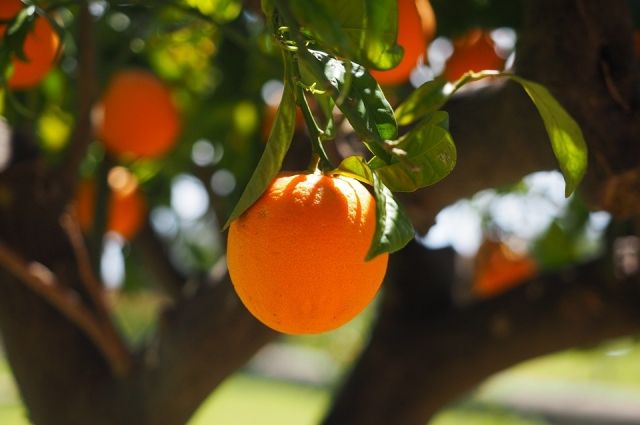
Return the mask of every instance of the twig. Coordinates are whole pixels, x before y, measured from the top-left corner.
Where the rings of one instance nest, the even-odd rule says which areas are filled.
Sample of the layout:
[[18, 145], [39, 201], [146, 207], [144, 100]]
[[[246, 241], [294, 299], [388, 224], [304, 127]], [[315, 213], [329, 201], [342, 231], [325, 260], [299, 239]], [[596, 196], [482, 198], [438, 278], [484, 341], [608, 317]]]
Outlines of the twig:
[[94, 49], [94, 27], [88, 7], [87, 0], [81, 0], [78, 19], [78, 33], [76, 38], [78, 47], [77, 94], [78, 92], [77, 120], [70, 146], [65, 158], [58, 171], [64, 188], [68, 191], [69, 198], [73, 192], [77, 178], [79, 166], [93, 137], [93, 132], [91, 120], [91, 113], [93, 101], [95, 72]]
[[55, 307], [59, 312], [76, 325], [93, 341], [104, 356], [116, 376], [125, 376], [131, 368], [132, 362], [130, 354], [120, 339], [114, 336], [82, 303], [80, 296], [70, 288], [60, 285], [54, 273], [43, 264], [36, 262], [28, 262], [0, 241], [0, 264], [20, 281]]
[[614, 102], [618, 104], [624, 112], [630, 113], [632, 109], [629, 103], [625, 100], [620, 91], [614, 82], [610, 66], [605, 60], [601, 60], [600, 64], [603, 74], [605, 84], [610, 95]]
[[95, 276], [93, 270], [88, 252], [80, 229], [77, 222], [69, 212], [64, 212], [60, 218], [61, 225], [67, 235], [75, 254], [80, 279], [92, 300], [99, 313], [104, 317], [108, 317], [108, 313], [104, 303], [103, 292], [103, 286]]

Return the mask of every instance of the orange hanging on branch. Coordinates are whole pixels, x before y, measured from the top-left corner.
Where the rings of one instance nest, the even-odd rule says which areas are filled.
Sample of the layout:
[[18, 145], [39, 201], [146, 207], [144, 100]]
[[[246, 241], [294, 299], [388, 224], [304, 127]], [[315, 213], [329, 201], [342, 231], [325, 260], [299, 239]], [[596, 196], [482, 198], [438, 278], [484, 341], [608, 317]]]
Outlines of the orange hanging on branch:
[[263, 195], [241, 216], [232, 222], [229, 230], [227, 258], [231, 279], [240, 298], [252, 314], [269, 327], [290, 334], [307, 334], [328, 331], [345, 324], [365, 308], [374, 297], [384, 277], [388, 258], [386, 253], [365, 262], [365, 257], [373, 238], [376, 223], [375, 200], [360, 182], [350, 178], [315, 174], [280, 174], [271, 184]]
[[469, 31], [462, 36], [454, 40], [454, 50], [451, 56], [446, 63], [444, 73], [444, 77], [449, 81], [456, 81], [464, 74], [469, 71], [496, 70], [502, 70], [505, 62], [497, 53], [495, 49], [495, 44], [488, 32], [476, 28]]
[[151, 73], [140, 70], [125, 70], [115, 75], [109, 84], [96, 111], [95, 118], [98, 136], [108, 151], [115, 155], [134, 158], [148, 158], [161, 156], [166, 153], [175, 145], [180, 127], [180, 116], [169, 89], [163, 82]]
[[[23, 49], [27, 62], [14, 55], [11, 60], [13, 69], [8, 80], [8, 87], [14, 89], [25, 89], [33, 87], [39, 84], [55, 65], [60, 44], [60, 38], [46, 18], [38, 16], [33, 23], [33, 27], [27, 35], [24, 42]], [[23, 9], [24, 5], [20, 0], [0, 0], [0, 20], [11, 20]], [[0, 40], [5, 37], [6, 25], [0, 25]]]

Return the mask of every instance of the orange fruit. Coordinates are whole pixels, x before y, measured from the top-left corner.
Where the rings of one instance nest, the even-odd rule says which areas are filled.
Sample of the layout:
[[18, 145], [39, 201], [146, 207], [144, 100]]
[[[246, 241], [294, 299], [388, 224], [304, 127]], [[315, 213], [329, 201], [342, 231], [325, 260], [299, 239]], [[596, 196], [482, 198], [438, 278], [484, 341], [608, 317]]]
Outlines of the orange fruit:
[[451, 56], [446, 63], [444, 73], [445, 78], [449, 81], [455, 81], [461, 77], [465, 72], [472, 71], [477, 72], [483, 70], [503, 70], [505, 60], [496, 53], [494, 43], [488, 32], [478, 29], [472, 29], [462, 36], [454, 40], [454, 50]]
[[[264, 108], [264, 112], [261, 130], [261, 140], [265, 143], [268, 141], [275, 119], [277, 113], [278, 107], [270, 104], [266, 104]], [[304, 117], [300, 109], [301, 108], [296, 108], [295, 127], [295, 131], [303, 131], [306, 125], [305, 122]]]
[[180, 116], [169, 89], [163, 82], [151, 73], [140, 70], [126, 70], [116, 74], [107, 87], [95, 114], [98, 136], [110, 153], [117, 155], [137, 158], [146, 157], [158, 157], [168, 152], [176, 143], [180, 125]]
[[473, 290], [475, 294], [482, 298], [492, 297], [506, 291], [511, 288], [516, 286], [524, 280], [535, 275], [537, 271], [537, 264], [533, 259], [526, 255], [517, 253], [512, 250], [506, 245], [498, 241], [487, 240], [482, 244], [475, 258], [475, 273], [473, 286]]
[[398, 30], [397, 43], [404, 48], [404, 55], [401, 61], [396, 67], [384, 71], [372, 70], [371, 73], [378, 82], [383, 85], [396, 85], [404, 83], [409, 79], [411, 72], [416, 66], [420, 57], [426, 54], [427, 44], [434, 38], [436, 25], [435, 15], [429, 1], [427, 0], [398, 0]]
[[374, 297], [384, 277], [389, 254], [382, 254], [369, 261], [364, 261], [373, 237], [376, 223], [375, 200], [362, 184], [352, 178], [313, 174], [281, 174], [275, 178], [262, 196], [241, 216], [232, 222], [229, 230], [227, 258], [230, 276], [236, 291], [247, 309], [264, 324], [278, 331], [291, 334], [307, 334], [324, 332], [341, 326], [362, 311]]
[[[48, 73], [54, 66], [60, 42], [59, 36], [53, 29], [47, 19], [39, 16], [35, 20], [33, 27], [25, 39], [23, 50], [28, 61], [24, 61], [15, 56], [11, 59], [13, 70], [8, 81], [8, 87], [15, 89], [24, 89], [36, 86]], [[24, 5], [20, 0], [1, 0], [0, 5], [0, 20], [8, 20], [14, 18], [22, 9]], [[2, 39], [6, 30], [6, 25], [0, 25], [0, 39]]]
[[[107, 223], [107, 230], [117, 233], [126, 240], [130, 240], [137, 234], [143, 223], [147, 208], [145, 199], [139, 188], [135, 177], [122, 167], [114, 167], [109, 174], [108, 183], [110, 191], [108, 200]], [[95, 213], [96, 191], [95, 182], [91, 180], [85, 180], [79, 185], [74, 202], [75, 211], [80, 226], [86, 233], [92, 229]]]

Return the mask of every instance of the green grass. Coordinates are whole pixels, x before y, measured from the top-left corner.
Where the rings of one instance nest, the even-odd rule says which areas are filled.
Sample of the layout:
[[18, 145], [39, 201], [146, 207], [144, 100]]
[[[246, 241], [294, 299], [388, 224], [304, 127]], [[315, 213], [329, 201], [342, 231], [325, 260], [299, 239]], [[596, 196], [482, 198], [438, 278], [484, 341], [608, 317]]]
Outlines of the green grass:
[[31, 423], [27, 420], [26, 413], [21, 405], [15, 404], [14, 405], [4, 406], [0, 406], [0, 424], [7, 425], [28, 425]]
[[546, 421], [530, 416], [526, 416], [496, 408], [464, 407], [459, 407], [444, 410], [431, 420], [428, 425], [551, 425]]
[[328, 405], [330, 396], [327, 390], [240, 375], [236, 375], [225, 383], [204, 403], [188, 425], [207, 425], [211, 424], [224, 425], [280, 425], [285, 424], [308, 425], [314, 425], [318, 423]]
[[26, 414], [19, 400], [13, 379], [6, 363], [0, 354], [0, 424], [5, 425], [26, 425], [30, 423], [26, 418]]

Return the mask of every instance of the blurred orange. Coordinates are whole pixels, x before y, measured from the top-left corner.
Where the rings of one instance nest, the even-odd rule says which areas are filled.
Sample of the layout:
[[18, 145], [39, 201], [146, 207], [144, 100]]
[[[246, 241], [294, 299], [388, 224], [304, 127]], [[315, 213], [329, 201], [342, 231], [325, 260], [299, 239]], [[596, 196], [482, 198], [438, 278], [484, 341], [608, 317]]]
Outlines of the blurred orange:
[[398, 0], [398, 33], [397, 40], [398, 44], [404, 48], [404, 55], [400, 63], [395, 67], [389, 70], [384, 71], [372, 70], [371, 73], [378, 82], [383, 85], [396, 85], [404, 83], [409, 79], [411, 72], [416, 66], [420, 57], [426, 54], [426, 49], [429, 42], [433, 39], [436, 29], [436, 20], [435, 15], [431, 6], [429, 0]]
[[[264, 108], [264, 115], [262, 123], [261, 134], [261, 140], [265, 143], [267, 142], [274, 122], [278, 107], [277, 105], [266, 104]], [[295, 127], [296, 131], [300, 131], [305, 128], [305, 123], [303, 115], [300, 109], [296, 107]]]
[[522, 281], [535, 275], [537, 271], [537, 264], [531, 257], [521, 254], [515, 252], [502, 242], [486, 239], [481, 245], [475, 258], [475, 272], [472, 291], [478, 296], [482, 298], [486, 298], [495, 296], [509, 289], [518, 285]]
[[[107, 220], [107, 231], [116, 232], [126, 240], [131, 240], [137, 233], [142, 226], [147, 209], [146, 201], [138, 186], [137, 179], [123, 167], [115, 167], [109, 172], [108, 183], [110, 192], [108, 201]], [[80, 226], [86, 233], [92, 229], [95, 213], [96, 193], [96, 186], [94, 180], [85, 180], [79, 184], [74, 203], [76, 215]]]
[[[25, 39], [23, 50], [28, 61], [24, 61], [15, 56], [11, 60], [13, 70], [8, 81], [8, 87], [15, 89], [26, 89], [36, 86], [54, 66], [60, 42], [59, 37], [47, 19], [39, 16], [35, 20], [33, 27]], [[15, 17], [22, 9], [24, 5], [20, 0], [0, 0], [0, 20], [9, 20]], [[7, 25], [0, 25], [0, 39], [4, 37]]]
[[457, 80], [464, 74], [469, 71], [475, 72], [488, 69], [493, 70], [502, 70], [505, 62], [496, 52], [494, 43], [489, 33], [481, 29], [476, 28], [469, 31], [462, 36], [454, 40], [454, 49], [453, 53], [445, 65], [444, 76], [447, 80], [452, 82]]
[[106, 89], [95, 115], [98, 136], [109, 152], [121, 156], [128, 156], [136, 158], [147, 157], [157, 157], [166, 153], [175, 145], [180, 127], [180, 114], [173, 101], [170, 89], [158, 78], [149, 72], [141, 70], [124, 70], [114, 76]]

